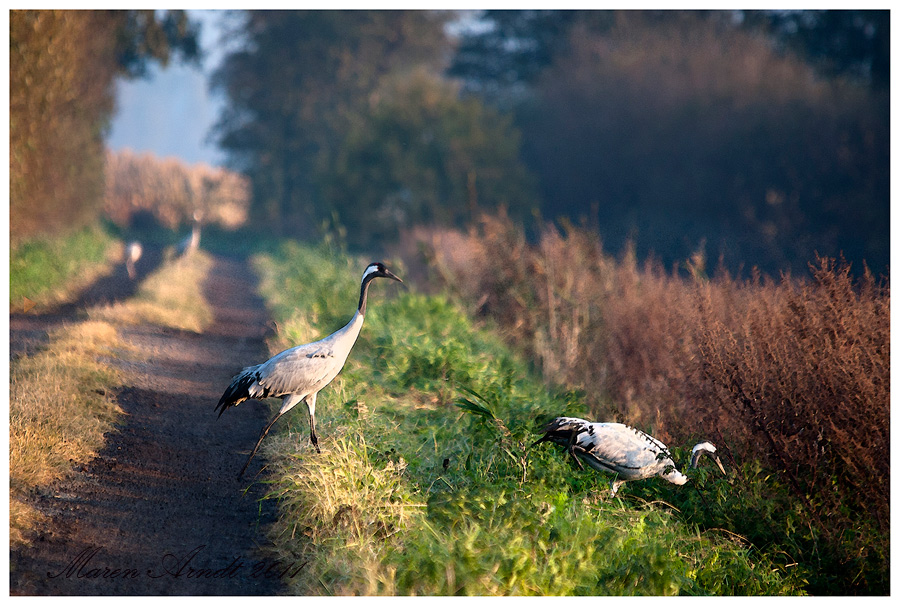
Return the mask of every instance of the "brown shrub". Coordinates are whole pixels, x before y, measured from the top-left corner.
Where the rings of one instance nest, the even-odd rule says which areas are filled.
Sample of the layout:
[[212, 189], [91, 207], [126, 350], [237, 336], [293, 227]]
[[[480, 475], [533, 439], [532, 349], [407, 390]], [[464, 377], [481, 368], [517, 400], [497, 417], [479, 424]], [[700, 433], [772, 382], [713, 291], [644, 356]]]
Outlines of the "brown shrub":
[[[745, 453], [766, 458], [775, 468], [783, 471], [802, 495], [817, 492], [823, 514], [840, 506], [839, 498], [856, 493], [859, 505], [887, 525], [889, 496], [889, 336], [890, 332], [889, 291], [868, 273], [857, 283], [851, 278], [848, 266], [821, 258], [813, 268], [813, 282], [800, 283], [784, 280], [779, 284], [727, 285], [738, 292], [727, 318], [709, 296], [702, 302], [697, 343], [698, 361], [685, 393], [695, 395], [714, 416], [742, 422], [747, 431], [730, 430], [731, 438]], [[707, 292], [721, 287], [718, 282], [703, 287]], [[842, 489], [835, 491], [830, 483], [839, 478]]]
[[129, 225], [133, 216], [140, 211], [150, 212], [161, 225], [173, 229], [189, 221], [196, 210], [202, 210], [205, 223], [216, 223], [227, 229], [234, 229], [246, 222], [249, 203], [249, 186], [246, 178], [236, 173], [202, 164], [189, 166], [173, 158], [160, 159], [150, 154], [138, 154], [125, 150], [118, 152], [108, 152], [106, 162], [105, 213], [118, 225]]
[[430, 265], [480, 313], [497, 320], [509, 339], [536, 359], [548, 382], [584, 390], [592, 415], [599, 420], [621, 420], [653, 431], [663, 439], [685, 444], [699, 436], [717, 440], [739, 459], [758, 458], [784, 475], [809, 508], [809, 516], [820, 521], [848, 502], [877, 519], [883, 529], [889, 524], [889, 289], [868, 274], [855, 283], [846, 264], [819, 258], [810, 282], [786, 277], [777, 282], [757, 276], [742, 282], [722, 273], [711, 280], [705, 278], [703, 258], [695, 258], [683, 264], [694, 277], [689, 279], [649, 262], [640, 268], [631, 252], [618, 262], [603, 254], [598, 237], [584, 228], [543, 226], [535, 245], [528, 244], [522, 231], [503, 216], [486, 218], [466, 233], [419, 229], [414, 236], [426, 246]]

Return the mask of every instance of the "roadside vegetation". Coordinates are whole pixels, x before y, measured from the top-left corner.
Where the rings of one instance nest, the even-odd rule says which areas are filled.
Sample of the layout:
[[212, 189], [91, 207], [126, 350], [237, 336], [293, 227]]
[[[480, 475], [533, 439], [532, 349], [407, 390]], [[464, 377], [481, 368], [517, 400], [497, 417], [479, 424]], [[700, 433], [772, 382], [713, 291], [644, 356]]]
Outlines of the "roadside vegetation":
[[103, 446], [105, 433], [113, 430], [121, 412], [116, 403], [115, 391], [128, 378], [108, 360], [135, 356], [118, 330], [124, 325], [145, 322], [181, 329], [199, 331], [212, 320], [211, 311], [202, 297], [202, 283], [210, 267], [209, 256], [199, 253], [162, 266], [142, 283], [135, 298], [111, 306], [88, 309], [88, 319], [63, 326], [51, 333], [48, 345], [33, 355], [10, 361], [10, 538], [12, 547], [28, 541], [28, 532], [42, 517], [30, 503], [33, 495], [69, 473], [75, 464], [88, 462]]
[[434, 277], [465, 301], [470, 312], [497, 323], [508, 342], [527, 356], [548, 384], [581, 391], [591, 418], [623, 421], [648, 430], [670, 444], [688, 444], [698, 437], [710, 439], [726, 451], [744, 494], [727, 501], [728, 528], [759, 545], [776, 545], [805, 569], [810, 591], [817, 594], [885, 594], [889, 588], [890, 294], [888, 283], [862, 268], [855, 279], [848, 264], [828, 259], [811, 260], [808, 275], [739, 280], [722, 271], [710, 272], [700, 252], [670, 271], [651, 261], [639, 266], [631, 252], [618, 261], [605, 254], [595, 234], [583, 228], [542, 226], [531, 244], [520, 227], [502, 217], [487, 217], [466, 233], [444, 230], [422, 230], [414, 237], [427, 252]]
[[[308, 421], [302, 409], [282, 419], [278, 433], [263, 444], [272, 466], [266, 473], [283, 514], [271, 532], [279, 558], [295, 564], [306, 562], [301, 572], [286, 582], [297, 594], [542, 595], [802, 594], [809, 573], [772, 540], [756, 542], [729, 529], [772, 495], [756, 496], [765, 473], [752, 461], [741, 466], [742, 483], [699, 469], [694, 484], [679, 488], [657, 480], [627, 484], [617, 499], [608, 500], [609, 477], [590, 471], [578, 471], [559, 449], [545, 445], [528, 450], [543, 423], [556, 415], [588, 415], [587, 400], [578, 392], [548, 386], [488, 327], [473, 323], [465, 309], [443, 295], [428, 296], [379, 284], [372, 287], [365, 327], [343, 373], [319, 396], [317, 411], [322, 454], [315, 454], [308, 442]], [[370, 259], [354, 259], [326, 245], [315, 248], [286, 243], [276, 252], [256, 257], [263, 292], [279, 330], [271, 351], [318, 338], [343, 325], [353, 312], [360, 271]], [[672, 452], [683, 463], [692, 444], [677, 442]], [[402, 263], [388, 261], [403, 276]]]
[[121, 259], [122, 243], [101, 226], [95, 225], [78, 230], [62, 237], [36, 237], [13, 246], [10, 251], [10, 285], [9, 298], [11, 311], [22, 311], [24, 298], [28, 298], [38, 309], [70, 299], [73, 295], [98, 278], [111, 273], [115, 263]]
[[32, 493], [65, 476], [74, 464], [89, 461], [102, 446], [104, 433], [111, 430], [121, 411], [115, 402], [114, 388], [122, 383], [120, 373], [99, 359], [124, 353], [123, 345], [114, 326], [104, 322], [87, 321], [64, 327], [51, 334], [47, 348], [32, 356], [16, 359], [10, 363], [10, 407], [9, 411], [10, 469], [10, 542], [13, 547], [26, 540], [28, 529], [42, 516], [29, 502]]

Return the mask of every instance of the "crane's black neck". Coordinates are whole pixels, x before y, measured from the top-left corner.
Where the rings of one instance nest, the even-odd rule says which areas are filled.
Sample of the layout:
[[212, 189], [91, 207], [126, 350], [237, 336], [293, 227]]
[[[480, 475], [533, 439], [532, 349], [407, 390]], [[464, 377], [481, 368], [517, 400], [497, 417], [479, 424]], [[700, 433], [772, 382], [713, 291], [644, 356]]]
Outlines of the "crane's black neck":
[[361, 284], [360, 298], [359, 299], [358, 310], [360, 315], [365, 315], [367, 300], [369, 284], [377, 276], [370, 274], [365, 276]]

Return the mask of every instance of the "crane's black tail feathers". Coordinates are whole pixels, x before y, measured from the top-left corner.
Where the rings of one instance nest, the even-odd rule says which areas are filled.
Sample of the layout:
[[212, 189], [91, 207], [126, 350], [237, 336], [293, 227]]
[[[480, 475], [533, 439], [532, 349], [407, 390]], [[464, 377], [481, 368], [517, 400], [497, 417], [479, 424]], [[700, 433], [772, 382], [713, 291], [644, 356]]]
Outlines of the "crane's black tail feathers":
[[584, 422], [579, 419], [564, 417], [559, 417], [554, 419], [546, 425], [544, 429], [545, 435], [533, 443], [531, 447], [543, 442], [548, 441], [563, 445], [568, 445], [571, 441], [579, 432], [583, 431], [584, 426]]
[[248, 367], [234, 377], [217, 404], [215, 410], [219, 410], [219, 418], [228, 407], [236, 406], [242, 402], [252, 397], [249, 392], [250, 388], [259, 378], [256, 373], [256, 367]]

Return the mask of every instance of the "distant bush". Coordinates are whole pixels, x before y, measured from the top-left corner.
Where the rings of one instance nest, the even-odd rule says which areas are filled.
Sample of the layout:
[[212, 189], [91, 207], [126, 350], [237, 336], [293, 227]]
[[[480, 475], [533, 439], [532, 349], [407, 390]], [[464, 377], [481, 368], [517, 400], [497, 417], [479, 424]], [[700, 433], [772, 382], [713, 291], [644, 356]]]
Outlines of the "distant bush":
[[151, 214], [160, 225], [173, 229], [183, 223], [190, 222], [194, 211], [202, 210], [204, 222], [218, 224], [227, 229], [233, 229], [245, 224], [249, 202], [249, 186], [245, 178], [235, 173], [203, 164], [189, 166], [174, 158], [159, 159], [151, 154], [135, 154], [126, 150], [118, 152], [108, 152], [106, 158], [106, 185], [104, 207], [106, 213], [118, 226], [129, 226], [137, 214]]
[[842, 592], [877, 592], [887, 590], [889, 541], [889, 289], [866, 272], [857, 283], [846, 264], [819, 258], [810, 281], [796, 279], [739, 281], [722, 272], [710, 281], [701, 254], [683, 264], [694, 278], [670, 274], [652, 261], [639, 268], [632, 252], [619, 262], [604, 254], [597, 236], [585, 229], [543, 227], [536, 244], [528, 244], [522, 230], [504, 218], [488, 218], [467, 233], [420, 230], [417, 237], [426, 243], [432, 267], [480, 313], [498, 321], [510, 339], [534, 358], [549, 382], [583, 390], [597, 420], [619, 420], [651, 429], [662, 439], [682, 444], [702, 435], [727, 448], [734, 461], [758, 460], [778, 473], [813, 532], [805, 546], [816, 545], [808, 554], [792, 553], [794, 558], [817, 558], [822, 577], [810, 583], [832, 583], [824, 578], [838, 569]]

